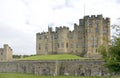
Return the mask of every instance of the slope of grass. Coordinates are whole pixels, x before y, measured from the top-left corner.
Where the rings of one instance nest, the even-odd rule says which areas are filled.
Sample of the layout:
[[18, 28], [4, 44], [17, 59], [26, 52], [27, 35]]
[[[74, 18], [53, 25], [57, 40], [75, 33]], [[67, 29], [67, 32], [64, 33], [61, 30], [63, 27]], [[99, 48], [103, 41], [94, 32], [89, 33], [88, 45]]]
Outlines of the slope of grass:
[[118, 77], [116, 76], [111, 77], [105, 76], [89, 76], [91, 77], [85, 76], [54, 76], [56, 77], [52, 76], [40, 76], [29, 74], [25, 74], [11, 73], [0, 73], [0, 78], [120, 78], [118, 75]]
[[57, 54], [55, 55], [46, 55], [36, 56], [32, 56], [21, 59], [22, 60], [60, 60], [73, 59], [86, 59], [75, 55], [69, 54]]

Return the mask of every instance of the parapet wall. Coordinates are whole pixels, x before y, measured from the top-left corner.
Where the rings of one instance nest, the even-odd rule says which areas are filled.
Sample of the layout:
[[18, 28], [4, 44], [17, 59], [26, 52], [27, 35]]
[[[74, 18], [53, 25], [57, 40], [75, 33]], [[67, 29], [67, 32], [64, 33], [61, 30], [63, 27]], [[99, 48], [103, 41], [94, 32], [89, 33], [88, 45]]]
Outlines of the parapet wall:
[[62, 60], [64, 61], [60, 60], [62, 61], [18, 61], [4, 62], [0, 62], [0, 72], [10, 72], [25, 73], [29, 73], [37, 75], [66, 75], [81, 76], [94, 76], [109, 75], [109, 73], [108, 73], [106, 68], [102, 65], [105, 63], [101, 60]]

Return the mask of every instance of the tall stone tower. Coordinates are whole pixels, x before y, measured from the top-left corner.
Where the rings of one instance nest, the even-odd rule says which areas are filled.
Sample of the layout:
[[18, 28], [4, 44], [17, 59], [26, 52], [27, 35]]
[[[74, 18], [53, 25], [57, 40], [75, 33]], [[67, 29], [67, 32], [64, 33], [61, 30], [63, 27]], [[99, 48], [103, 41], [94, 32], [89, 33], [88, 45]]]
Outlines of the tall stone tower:
[[8, 44], [4, 44], [3, 48], [0, 48], [0, 61], [8, 61], [12, 60], [12, 51], [11, 47], [8, 46]]
[[48, 32], [37, 33], [36, 36], [36, 51], [37, 55], [54, 54], [58, 54], [65, 53], [63, 54], [69, 53], [78, 55], [88, 57], [94, 58], [99, 57], [99, 55], [98, 50], [99, 46], [104, 45], [107, 47], [109, 43], [110, 35], [110, 18], [103, 18], [103, 16], [101, 15], [96, 15], [98, 16], [93, 15], [91, 16], [84, 16], [84, 18], [79, 20], [79, 24], [78, 26], [75, 22], [73, 31], [70, 31], [68, 27], [62, 26], [64, 27], [56, 27], [56, 29], [54, 32], [51, 27], [48, 27]]
[[82, 39], [83, 37], [82, 41], [83, 43], [82, 50], [86, 57], [93, 57], [91, 58], [95, 57], [93, 58], [100, 57], [96, 55], [100, 55], [98, 53], [98, 50], [99, 46], [104, 45], [107, 47], [109, 45], [110, 35], [110, 18], [103, 18], [103, 16], [101, 15], [96, 15], [98, 16], [92, 15], [91, 17], [89, 16], [85, 16], [84, 19], [80, 19], [80, 23], [79, 25], [82, 30]]

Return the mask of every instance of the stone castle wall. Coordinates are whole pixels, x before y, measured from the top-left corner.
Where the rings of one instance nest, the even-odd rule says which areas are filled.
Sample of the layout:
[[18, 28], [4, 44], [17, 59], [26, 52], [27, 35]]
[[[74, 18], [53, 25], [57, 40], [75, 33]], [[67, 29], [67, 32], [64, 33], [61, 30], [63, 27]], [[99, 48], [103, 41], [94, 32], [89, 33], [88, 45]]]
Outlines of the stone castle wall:
[[68, 27], [62, 26], [64, 27], [56, 27], [56, 29], [54, 32], [51, 27], [48, 27], [48, 32], [37, 33], [36, 36], [36, 51], [37, 55], [53, 54], [58, 53], [69, 53], [78, 55], [88, 57], [95, 58], [99, 57], [99, 55], [98, 50], [99, 46], [104, 45], [107, 47], [109, 43], [108, 44], [110, 37], [110, 18], [103, 18], [103, 16], [101, 15], [96, 15], [98, 16], [93, 15], [91, 16], [84, 16], [84, 18], [79, 20], [79, 25], [75, 24], [74, 23], [74, 27], [73, 31], [70, 31]]
[[18, 61], [4, 62], [0, 62], [0, 72], [8, 72], [23, 73], [29, 73], [37, 75], [66, 75], [81, 76], [99, 76], [103, 75], [101, 76], [109, 75], [109, 73], [108, 73], [106, 68], [102, 65], [105, 63], [101, 60], [79, 60], [75, 59], [77, 60], [65, 60], [61, 61], [63, 60], [59, 61]]
[[7, 61], [12, 60], [12, 51], [11, 46], [10, 48], [8, 44], [4, 44], [3, 48], [0, 48], [0, 61]]

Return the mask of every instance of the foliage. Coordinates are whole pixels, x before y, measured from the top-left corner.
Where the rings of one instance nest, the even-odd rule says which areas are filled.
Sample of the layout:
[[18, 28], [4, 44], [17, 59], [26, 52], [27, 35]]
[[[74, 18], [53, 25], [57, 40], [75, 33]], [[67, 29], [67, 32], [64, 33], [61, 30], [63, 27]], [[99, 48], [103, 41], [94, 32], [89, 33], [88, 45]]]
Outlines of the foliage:
[[13, 55], [13, 58], [16, 59], [20, 59], [21, 57], [21, 55]]
[[115, 40], [114, 41], [111, 46], [110, 45], [108, 52], [109, 50], [109, 52], [106, 58], [107, 58], [106, 63], [107, 68], [108, 67], [111, 72], [120, 73], [120, 38], [118, 37], [113, 39]]
[[36, 56], [34, 55], [13, 55], [14, 60], [15, 59], [19, 59], [24, 58], [31, 56]]
[[118, 78], [120, 77], [112, 76], [114, 77], [104, 76], [88, 76], [90, 77], [86, 76], [54, 76], [56, 77], [52, 76], [40, 76], [29, 74], [25, 74], [11, 73], [0, 73], [0, 78]]
[[[117, 26], [116, 32], [117, 31], [115, 35], [114, 34], [112, 41], [111, 39], [111, 44], [108, 48], [108, 50], [106, 50], [106, 47], [102, 45], [100, 48], [100, 51], [102, 55], [104, 60], [105, 60], [106, 64], [104, 65], [109, 68], [108, 69], [111, 71], [109, 72], [120, 73], [120, 30], [118, 30], [120, 26]], [[116, 28], [116, 26], [112, 26], [115, 28]]]
[[53, 55], [44, 55], [32, 56], [21, 59], [22, 60], [59, 60], [72, 59], [84, 59], [86, 58], [82, 58], [78, 56], [70, 54], [57, 54]]

